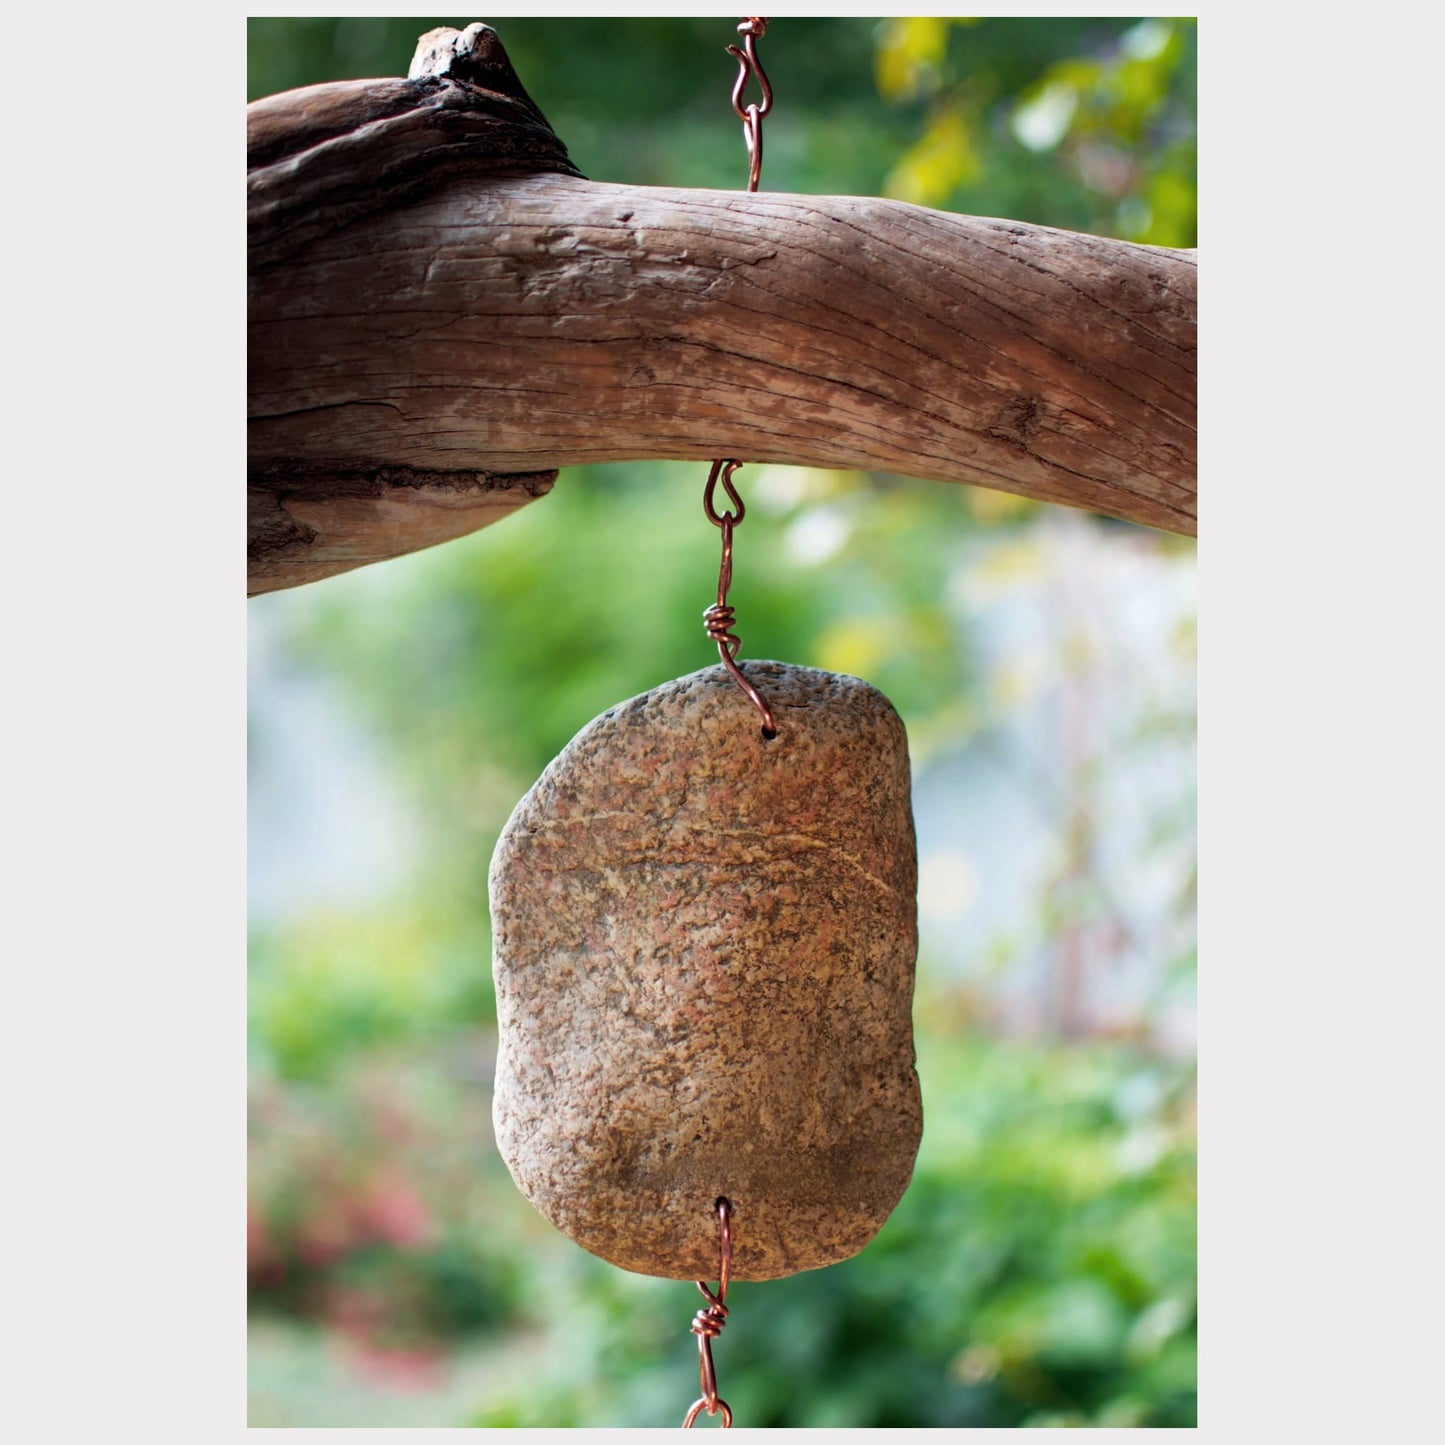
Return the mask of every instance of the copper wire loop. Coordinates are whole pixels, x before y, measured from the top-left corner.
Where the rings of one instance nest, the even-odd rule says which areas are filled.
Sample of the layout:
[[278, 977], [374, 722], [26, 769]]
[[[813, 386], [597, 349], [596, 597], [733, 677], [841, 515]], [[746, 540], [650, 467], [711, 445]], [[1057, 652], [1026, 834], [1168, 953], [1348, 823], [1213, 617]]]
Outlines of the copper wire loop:
[[[689, 1410], [683, 1421], [683, 1428], [693, 1428], [698, 1415], [705, 1407], [705, 1400], [700, 1398]], [[721, 1428], [730, 1428], [732, 1424], [732, 1412], [726, 1402], [719, 1399], [717, 1403], [717, 1410], [722, 1414]]]
[[[742, 464], [735, 460], [721, 459], [713, 463], [704, 494], [704, 508], [708, 519], [722, 530], [722, 552], [720, 564], [717, 600], [704, 611], [703, 617], [708, 637], [718, 645], [720, 659], [738, 685], [749, 698], [761, 716], [764, 737], [770, 739], [776, 736], [777, 730], [771, 709], [734, 661], [742, 642], [732, 630], [736, 620], [735, 609], [726, 602], [732, 576], [733, 529], [746, 515], [744, 505], [730, 477]], [[720, 480], [733, 508], [718, 512], [714, 501], [716, 486]]]
[[[736, 525], [744, 520], [746, 513], [744, 504], [731, 479], [733, 475], [742, 465], [741, 461], [721, 459], [713, 463], [704, 492], [704, 506], [707, 517], [716, 526], [723, 527], [726, 521]], [[720, 480], [733, 509], [719, 513], [715, 504], [715, 489]]]
[[720, 1232], [720, 1265], [718, 1290], [715, 1294], [704, 1281], [696, 1281], [697, 1287], [708, 1302], [706, 1307], [697, 1311], [690, 1329], [698, 1337], [701, 1396], [688, 1411], [683, 1421], [683, 1428], [692, 1428], [700, 1412], [705, 1410], [710, 1416], [721, 1412], [723, 1429], [732, 1426], [731, 1408], [717, 1394], [716, 1377], [710, 1342], [720, 1335], [727, 1319], [728, 1311], [725, 1303], [731, 1264], [730, 1202], [725, 1198], [718, 1198], [715, 1206]]
[[726, 606], [713, 604], [703, 612], [705, 628], [710, 639], [722, 646], [734, 658], [740, 645], [740, 639], [730, 631], [735, 622], [735, 609], [730, 605]]
[[[744, 49], [732, 44], [725, 48], [739, 61], [739, 71], [732, 93], [732, 102], [735, 113], [744, 123], [744, 137], [749, 159], [748, 192], [756, 192], [759, 183], [762, 161], [762, 121], [772, 108], [772, 90], [756, 53], [756, 42], [766, 34], [768, 19], [764, 17], [748, 17], [737, 26], [738, 32], [743, 37]], [[751, 103], [744, 109], [742, 97], [750, 76], [756, 79], [762, 93], [762, 103]]]

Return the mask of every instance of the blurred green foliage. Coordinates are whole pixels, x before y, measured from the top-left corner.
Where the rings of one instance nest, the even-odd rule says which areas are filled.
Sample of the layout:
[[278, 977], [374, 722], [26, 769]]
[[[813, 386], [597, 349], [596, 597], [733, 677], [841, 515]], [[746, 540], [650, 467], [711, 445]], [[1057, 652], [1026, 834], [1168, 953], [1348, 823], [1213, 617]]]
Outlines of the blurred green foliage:
[[[789, 1426], [1101, 1425], [1185, 1426], [1194, 1424], [1195, 1335], [1193, 1134], [1188, 1066], [1100, 1047], [1042, 1048], [925, 1030], [920, 1039], [920, 1071], [946, 1110], [931, 1109], [912, 1186], [884, 1229], [863, 1255], [827, 1270], [730, 1290], [731, 1325], [715, 1348], [723, 1391], [742, 1423]], [[341, 1069], [326, 1090], [259, 1080], [253, 1092], [252, 1295], [262, 1305], [318, 1317], [376, 1368], [437, 1349], [462, 1332], [534, 1347], [531, 1368], [492, 1388], [468, 1423], [484, 1426], [674, 1425], [696, 1390], [696, 1348], [685, 1328], [698, 1301], [690, 1284], [629, 1276], [578, 1250], [549, 1228], [517, 1194], [489, 1142], [488, 1036], [462, 1032], [418, 1050], [381, 1052]]]
[[899, 157], [886, 179], [886, 193], [918, 204], [1021, 219], [1146, 243], [1178, 247], [1195, 245], [1196, 37], [1193, 18], [1159, 18], [1136, 21], [986, 20], [954, 18], [898, 18], [884, 22], [875, 59], [879, 90], [884, 99], [925, 110], [920, 135]]
[[[827, 1270], [730, 1290], [730, 1327], [715, 1346], [721, 1389], [740, 1423], [783, 1427], [1096, 1426], [1192, 1426], [1195, 1422], [1194, 1159], [1179, 1069], [1126, 1062], [1113, 1052], [1046, 1052], [924, 1038], [919, 1062], [939, 1095], [959, 1100], [942, 1129], [930, 1117], [911, 1188], [878, 1238], [861, 1256]], [[500, 1391], [472, 1421], [483, 1426], [670, 1425], [687, 1405], [696, 1350], [677, 1320], [690, 1306], [687, 1286], [633, 1279], [573, 1251], [555, 1288], [537, 1303], [556, 1349], [555, 1372], [511, 1394]], [[577, 1356], [592, 1366], [574, 1374]]]
[[[487, 958], [486, 859], [511, 808], [556, 751], [588, 720], [620, 700], [712, 662], [699, 619], [715, 588], [718, 536], [702, 517], [700, 467], [666, 462], [569, 469], [552, 494], [496, 527], [437, 549], [251, 603], [294, 668], [329, 680], [378, 746], [426, 829], [412, 874], [366, 902], [256, 918], [251, 935], [251, 1295], [257, 1313], [316, 1322], [379, 1372], [477, 1340], [508, 1362], [474, 1403], [473, 1425], [672, 1425], [697, 1388], [692, 1286], [628, 1276], [582, 1253], [539, 1218], [514, 1189], [490, 1137], [489, 1096], [494, 1008]], [[1194, 1425], [1195, 1332], [1192, 1065], [1153, 1046], [1147, 1019], [1128, 1041], [1030, 1042], [989, 1032], [990, 999], [938, 972], [924, 953], [917, 1010], [926, 1135], [912, 1187], [875, 1243], [849, 1263], [772, 1284], [735, 1286], [733, 1325], [716, 1347], [723, 1388], [742, 1425]], [[1194, 244], [1194, 24], [1189, 19], [795, 19], [777, 20], [760, 48], [778, 97], [767, 127], [765, 189], [873, 194], [1175, 246]], [[1058, 682], [1031, 671], [1025, 637], [1001, 664], [982, 646], [966, 596], [1048, 585], [1050, 510], [998, 493], [847, 472], [744, 468], [737, 477], [750, 511], [738, 538], [734, 591], [745, 658], [776, 657], [866, 677], [891, 697], [907, 722], [915, 768], [992, 748], [997, 727]], [[592, 179], [739, 189], [747, 167], [730, 105], [732, 21], [491, 18], [527, 88]], [[250, 96], [345, 76], [403, 75], [418, 34], [454, 19], [250, 19]], [[1045, 942], [1108, 914], [1078, 808], [1061, 827], [1060, 864], [1016, 932]], [[1193, 715], [1145, 697], [1122, 747], [1174, 767]], [[1192, 790], [1185, 784], [1148, 819], [1146, 868], [1192, 849]], [[1157, 966], [1168, 989], [1192, 971], [1192, 869], [1186, 868]], [[1193, 544], [1090, 518], [1092, 532], [1153, 560], [1187, 554]], [[978, 950], [1004, 979], [1026, 948], [1003, 934]], [[279, 742], [261, 690], [253, 702], [252, 745], [259, 757]], [[354, 1400], [335, 1400], [327, 1417], [264, 1423], [366, 1424]], [[1063, 781], [1085, 797], [1108, 760], [1094, 755]], [[1194, 637], [1186, 620], [1174, 644], [1187, 657]]]
[[[788, 18], [774, 23], [759, 49], [777, 96], [766, 127], [764, 190], [893, 196], [933, 207], [1010, 218], [1163, 245], [1190, 246], [1194, 243], [1196, 36], [1191, 18]], [[597, 181], [740, 189], [747, 174], [742, 142], [728, 102], [735, 66], [722, 47], [735, 39], [732, 24], [719, 19], [490, 17], [521, 79], [585, 175]], [[418, 35], [438, 24], [463, 27], [476, 17], [442, 18], [253, 18], [248, 21], [248, 100], [321, 80], [405, 75]]]

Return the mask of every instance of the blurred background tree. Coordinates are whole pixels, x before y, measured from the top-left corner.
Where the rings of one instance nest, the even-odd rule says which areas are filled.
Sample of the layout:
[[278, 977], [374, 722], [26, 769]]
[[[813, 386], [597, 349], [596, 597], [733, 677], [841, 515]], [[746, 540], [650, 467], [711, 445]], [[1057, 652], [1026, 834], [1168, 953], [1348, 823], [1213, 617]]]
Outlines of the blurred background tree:
[[[894, 699], [911, 733], [920, 852], [919, 1060], [926, 1133], [911, 1189], [876, 1241], [852, 1262], [771, 1284], [736, 1286], [718, 1370], [740, 1425], [1194, 1425], [1195, 1415], [1193, 1024], [1193, 543], [984, 490], [868, 474], [748, 466], [737, 477], [750, 507], [733, 586], [748, 658], [774, 657], [864, 676]], [[485, 882], [492, 845], [514, 803], [568, 738], [608, 705], [713, 661], [699, 619], [715, 585], [717, 537], [700, 512], [704, 469], [652, 463], [568, 469], [551, 496], [473, 538], [251, 602], [251, 1424], [674, 1425], [695, 1394], [694, 1289], [617, 1272], [564, 1240], [520, 1198], [495, 1152], [489, 1118], [494, 1019]], [[778, 98], [767, 128], [765, 190], [870, 194], [1176, 247], [1195, 244], [1195, 30], [1189, 19], [800, 18], [775, 21], [761, 49]], [[528, 89], [590, 179], [741, 190], [747, 166], [730, 106], [732, 21], [491, 18]], [[404, 74], [418, 34], [455, 19], [250, 19], [250, 97], [326, 79]]]

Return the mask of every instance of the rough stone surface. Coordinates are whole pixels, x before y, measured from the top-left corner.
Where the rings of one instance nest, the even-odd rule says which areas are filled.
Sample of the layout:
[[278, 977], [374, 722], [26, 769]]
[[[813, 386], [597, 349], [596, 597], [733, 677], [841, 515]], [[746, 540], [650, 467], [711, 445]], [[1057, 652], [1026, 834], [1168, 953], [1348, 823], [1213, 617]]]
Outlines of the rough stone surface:
[[572, 740], [514, 811], [494, 855], [490, 880], [500, 1040], [494, 1107], [497, 1141], [519, 1188], [545, 1216], [584, 1248], [626, 1269], [672, 1279], [717, 1277], [716, 1198], [733, 1204], [733, 1277], [761, 1281], [852, 1257], [875, 1235], [907, 1187], [922, 1128], [910, 1016], [916, 951], [916, 858], [905, 729], [888, 700], [861, 680], [788, 665], [749, 661], [744, 669], [773, 707], [780, 736], [765, 742], [755, 710], [720, 666], [671, 682], [607, 711]]

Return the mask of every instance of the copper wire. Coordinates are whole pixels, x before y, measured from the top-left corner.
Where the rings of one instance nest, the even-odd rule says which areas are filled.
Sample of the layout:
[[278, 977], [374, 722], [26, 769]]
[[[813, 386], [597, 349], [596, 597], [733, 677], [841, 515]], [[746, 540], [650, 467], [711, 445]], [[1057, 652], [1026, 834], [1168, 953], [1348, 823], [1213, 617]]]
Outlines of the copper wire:
[[[745, 506], [730, 478], [742, 463], [737, 460], [719, 459], [713, 463], [704, 492], [704, 508], [709, 520], [723, 531], [717, 601], [703, 613], [706, 635], [718, 645], [720, 660], [760, 714], [764, 739], [776, 738], [777, 730], [772, 711], [735, 662], [742, 641], [733, 630], [736, 620], [735, 609], [726, 602], [731, 581], [733, 528], [745, 517]], [[739, 71], [732, 90], [732, 107], [744, 123], [744, 135], [749, 157], [749, 193], [757, 190], [762, 160], [762, 120], [772, 109], [773, 91], [756, 53], [756, 42], [767, 33], [768, 17], [746, 17], [736, 26], [744, 46], [728, 45], [726, 50], [739, 61]], [[763, 95], [761, 102], [743, 106], [742, 97], [750, 77], [755, 78]], [[720, 513], [715, 507], [714, 497], [719, 479], [732, 505]]]
[[[733, 630], [736, 610], [726, 601], [732, 578], [733, 531], [744, 519], [747, 510], [731, 478], [742, 462], [734, 459], [718, 459], [713, 463], [704, 492], [704, 508], [708, 519], [722, 531], [722, 545], [717, 600], [703, 612], [707, 636], [717, 644], [721, 661], [761, 715], [764, 738], [774, 738], [778, 733], [771, 710], [734, 661], [742, 643]], [[731, 1264], [731, 1203], [721, 1196], [714, 1203], [719, 1226], [720, 1260], [718, 1289], [715, 1294], [703, 1280], [695, 1281], [707, 1304], [695, 1314], [690, 1331], [698, 1337], [701, 1396], [684, 1415], [683, 1428], [692, 1428], [702, 1410], [710, 1416], [721, 1413], [721, 1427], [732, 1427], [732, 1410], [718, 1394], [711, 1342], [722, 1334], [728, 1315], [726, 1300]], [[731, 94], [734, 111], [744, 123], [744, 136], [749, 158], [748, 192], [757, 191], [762, 163], [762, 119], [772, 110], [773, 92], [756, 53], [756, 42], [767, 33], [767, 17], [746, 17], [737, 27], [744, 46], [729, 45], [727, 49], [739, 62], [739, 72]], [[743, 106], [742, 97], [750, 76], [758, 80], [762, 101]], [[719, 512], [714, 500], [719, 481], [731, 505]]]
[[[756, 192], [759, 183], [762, 160], [762, 120], [772, 109], [772, 90], [756, 53], [756, 42], [766, 34], [768, 19], [764, 17], [747, 17], [737, 26], [738, 32], [743, 37], [744, 49], [731, 44], [725, 48], [739, 61], [739, 71], [732, 93], [732, 102], [735, 112], [744, 123], [744, 136], [749, 158], [749, 173], [748, 192]], [[756, 79], [762, 93], [762, 101], [743, 107], [742, 96], [750, 76]]]
[[711, 1341], [721, 1335], [728, 1313], [725, 1301], [729, 1279], [731, 1258], [730, 1202], [721, 1196], [715, 1204], [720, 1234], [720, 1263], [718, 1291], [714, 1293], [703, 1280], [695, 1282], [708, 1303], [706, 1307], [697, 1311], [690, 1329], [698, 1337], [701, 1396], [689, 1409], [683, 1421], [683, 1428], [692, 1428], [700, 1412], [704, 1410], [711, 1416], [720, 1412], [722, 1416], [721, 1426], [726, 1429], [732, 1425], [732, 1413], [727, 1403], [718, 1396], [715, 1370], [711, 1350]]
[[[731, 479], [733, 473], [743, 464], [735, 460], [721, 459], [713, 463], [704, 492], [704, 508], [708, 519], [722, 530], [722, 551], [719, 573], [717, 600], [704, 611], [703, 615], [707, 636], [718, 645], [720, 659], [738, 685], [750, 699], [761, 715], [763, 736], [771, 740], [778, 732], [769, 706], [735, 662], [742, 641], [732, 630], [736, 622], [735, 609], [726, 602], [732, 576], [733, 529], [745, 517], [745, 507]], [[719, 512], [714, 501], [716, 487], [720, 480], [733, 506]]]

